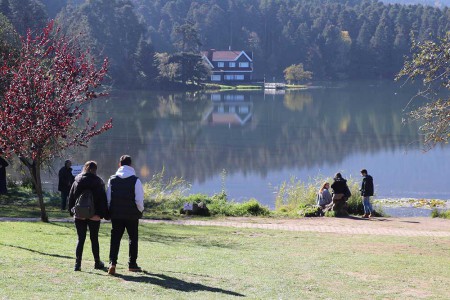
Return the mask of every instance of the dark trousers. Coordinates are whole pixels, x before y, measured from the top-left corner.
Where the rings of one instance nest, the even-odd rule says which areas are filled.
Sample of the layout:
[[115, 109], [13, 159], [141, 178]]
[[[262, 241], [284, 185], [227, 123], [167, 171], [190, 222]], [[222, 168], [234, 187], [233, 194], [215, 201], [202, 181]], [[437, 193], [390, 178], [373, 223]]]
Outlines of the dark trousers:
[[85, 240], [86, 238], [87, 228], [89, 228], [91, 244], [92, 246], [92, 251], [95, 261], [100, 260], [99, 251], [99, 245], [98, 236], [100, 225], [100, 221], [94, 221], [87, 219], [88, 220], [75, 219], [75, 224], [78, 236], [78, 241], [76, 249], [76, 257], [77, 261], [81, 261], [82, 257]]
[[111, 219], [112, 227], [111, 233], [110, 254], [110, 264], [117, 264], [118, 255], [120, 247], [120, 242], [126, 228], [128, 234], [129, 240], [129, 264], [136, 264], [138, 253], [138, 232], [139, 220]]
[[66, 208], [67, 200], [69, 193], [69, 191], [65, 192], [67, 191], [61, 191], [61, 210], [65, 210]]

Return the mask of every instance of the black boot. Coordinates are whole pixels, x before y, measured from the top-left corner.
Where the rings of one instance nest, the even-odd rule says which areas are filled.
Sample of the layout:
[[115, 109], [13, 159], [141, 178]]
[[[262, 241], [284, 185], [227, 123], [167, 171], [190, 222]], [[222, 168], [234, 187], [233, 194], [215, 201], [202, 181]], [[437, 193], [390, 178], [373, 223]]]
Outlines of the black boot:
[[104, 269], [105, 267], [104, 263], [100, 260], [96, 260], [95, 262], [94, 269]]
[[74, 271], [81, 271], [81, 259], [77, 259], [74, 267]]

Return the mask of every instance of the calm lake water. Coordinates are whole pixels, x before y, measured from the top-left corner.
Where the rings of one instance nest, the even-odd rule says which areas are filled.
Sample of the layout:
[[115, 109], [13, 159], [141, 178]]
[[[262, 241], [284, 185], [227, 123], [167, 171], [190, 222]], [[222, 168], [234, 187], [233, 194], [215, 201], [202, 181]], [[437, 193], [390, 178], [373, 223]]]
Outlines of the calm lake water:
[[79, 148], [74, 152], [66, 154], [77, 164], [82, 164], [87, 160], [96, 160], [99, 164], [99, 175], [106, 179], [116, 171], [119, 155], [127, 153], [133, 157], [136, 170], [143, 181], [149, 180], [153, 174], [164, 169], [167, 177], [182, 177], [192, 184], [191, 193], [213, 194], [222, 190], [222, 171], [226, 171], [225, 188], [230, 198], [239, 201], [254, 197], [264, 204], [274, 207], [274, 188], [293, 176], [305, 181], [318, 176], [332, 176], [339, 171], [345, 177], [360, 180], [359, 170], [365, 167], [374, 178], [377, 198], [408, 197], [450, 199], [448, 172], [450, 168], [450, 147], [438, 147], [424, 154], [420, 144], [417, 124], [403, 124], [402, 120], [405, 116], [404, 109], [416, 90], [410, 87], [402, 87], [397, 83], [379, 81], [361, 82], [325, 84], [306, 90], [272, 94], [263, 91], [227, 92], [170, 93], [114, 91], [108, 99], [86, 108], [91, 117], [98, 120], [113, 118], [114, 128], [106, 133], [93, 139], [87, 148]]

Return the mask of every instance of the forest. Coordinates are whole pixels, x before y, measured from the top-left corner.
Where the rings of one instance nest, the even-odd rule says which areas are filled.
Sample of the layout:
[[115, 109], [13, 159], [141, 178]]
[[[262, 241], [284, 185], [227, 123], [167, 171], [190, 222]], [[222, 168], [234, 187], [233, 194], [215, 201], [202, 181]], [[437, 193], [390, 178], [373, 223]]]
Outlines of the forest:
[[[114, 86], [122, 88], [154, 88], [163, 86], [165, 82], [160, 73], [160, 60], [155, 60], [155, 54], [160, 53], [176, 54], [188, 51], [194, 54], [207, 49], [252, 51], [254, 55], [254, 78], [261, 80], [265, 77], [281, 79], [286, 68], [294, 64], [303, 64], [304, 68], [314, 74], [314, 80], [325, 80], [363, 78], [393, 78], [403, 65], [404, 56], [409, 54], [412, 38], [420, 41], [444, 36], [450, 29], [450, 10], [442, 4], [446, 1], [429, 1], [431, 5], [406, 5], [413, 1], [394, 1], [406, 3], [386, 3], [391, 1], [361, 0], [334, 1], [330, 0], [198, 0], [191, 1], [172, 0], [0, 0], [0, 27], [1, 48], [5, 43], [5, 31], [12, 27], [22, 36], [28, 28], [38, 31], [53, 17], [64, 34], [72, 36], [100, 62], [106, 55], [110, 60], [109, 77]], [[181, 40], [195, 41], [189, 49], [183, 49]], [[193, 34], [188, 36], [179, 30], [188, 24]]]

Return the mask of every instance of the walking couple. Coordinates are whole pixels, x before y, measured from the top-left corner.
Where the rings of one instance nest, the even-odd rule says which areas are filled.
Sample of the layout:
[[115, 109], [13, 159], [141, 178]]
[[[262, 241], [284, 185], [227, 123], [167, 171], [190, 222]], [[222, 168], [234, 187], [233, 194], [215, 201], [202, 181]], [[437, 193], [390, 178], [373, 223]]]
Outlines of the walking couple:
[[[141, 271], [141, 268], [137, 265], [138, 247], [138, 225], [144, 209], [144, 194], [142, 184], [131, 165], [132, 161], [130, 155], [124, 155], [120, 157], [118, 171], [109, 179], [106, 190], [103, 180], [97, 174], [97, 163], [94, 161], [89, 161], [85, 163], [81, 174], [77, 175], [69, 193], [69, 213], [74, 216], [78, 239], [76, 250], [76, 260], [74, 270], [80, 272], [84, 244], [86, 237], [87, 229], [89, 228], [92, 250], [95, 262], [94, 269], [102, 269], [106, 266], [100, 259], [98, 235], [100, 226], [100, 219], [111, 220], [112, 225], [111, 236], [108, 273], [114, 275], [116, 271], [116, 267], [121, 240], [126, 228], [129, 239], [129, 271]], [[94, 216], [90, 218], [79, 218], [75, 213], [75, 208], [78, 198], [87, 190], [92, 191], [92, 198], [94, 205]]]

